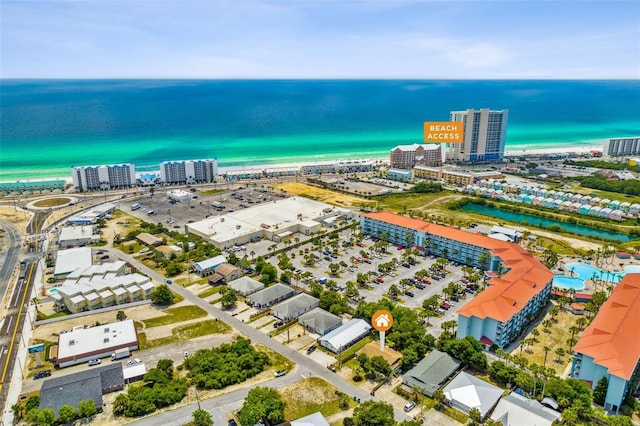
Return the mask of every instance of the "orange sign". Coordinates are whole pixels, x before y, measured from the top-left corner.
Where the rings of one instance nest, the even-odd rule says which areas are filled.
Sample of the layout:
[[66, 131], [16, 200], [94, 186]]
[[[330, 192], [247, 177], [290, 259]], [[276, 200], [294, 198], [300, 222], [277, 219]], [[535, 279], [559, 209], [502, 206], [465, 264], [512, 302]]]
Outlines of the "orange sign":
[[374, 328], [379, 331], [388, 331], [392, 327], [393, 323], [393, 318], [390, 312], [383, 310], [378, 310], [373, 314], [371, 322], [373, 327]]
[[462, 122], [424, 122], [424, 141], [428, 143], [462, 143], [464, 140], [463, 133], [464, 135], [464, 127]]

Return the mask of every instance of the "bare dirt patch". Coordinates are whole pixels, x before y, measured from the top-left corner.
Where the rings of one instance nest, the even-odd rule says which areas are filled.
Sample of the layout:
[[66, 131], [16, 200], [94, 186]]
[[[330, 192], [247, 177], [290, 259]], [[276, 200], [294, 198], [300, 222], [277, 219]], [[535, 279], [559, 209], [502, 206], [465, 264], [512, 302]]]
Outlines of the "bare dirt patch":
[[71, 202], [73, 200], [68, 197], [51, 197], [53, 198], [48, 198], [35, 201], [31, 204], [35, 207], [44, 208], [57, 207], [65, 205]]
[[30, 215], [25, 211], [8, 206], [0, 206], [0, 219], [13, 224], [22, 234], [26, 234], [26, 227], [30, 219]]
[[351, 206], [353, 207], [367, 205], [375, 205], [375, 201], [368, 200], [361, 198], [328, 190], [312, 186], [299, 182], [290, 182], [274, 185], [275, 188], [291, 193], [309, 198], [318, 201], [340, 206]]

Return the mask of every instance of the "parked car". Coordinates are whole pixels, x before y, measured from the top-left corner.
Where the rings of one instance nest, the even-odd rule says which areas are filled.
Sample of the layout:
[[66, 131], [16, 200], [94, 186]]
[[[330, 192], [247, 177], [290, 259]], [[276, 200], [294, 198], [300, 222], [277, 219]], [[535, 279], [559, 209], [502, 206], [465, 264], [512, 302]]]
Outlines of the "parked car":
[[427, 287], [424, 284], [420, 283], [416, 285], [416, 288], [420, 289], [424, 289]]
[[233, 419], [230, 419], [228, 422], [228, 426], [238, 426], [237, 422]]
[[381, 278], [376, 278], [376, 279], [375, 281], [379, 283], [384, 283], [384, 280]]
[[285, 324], [281, 321], [276, 321], [273, 325], [274, 328], [277, 328], [282, 326]]
[[410, 412], [416, 405], [416, 403], [412, 401], [405, 403], [404, 410], [406, 412]]
[[311, 354], [313, 352], [317, 349], [317, 346], [315, 345], [313, 345], [309, 347], [306, 351], [307, 354]]
[[51, 370], [42, 370], [44, 371], [40, 371], [34, 374], [33, 379], [35, 380], [51, 376]]
[[406, 291], [405, 294], [406, 295], [410, 297], [414, 297], [414, 293], [410, 291]]

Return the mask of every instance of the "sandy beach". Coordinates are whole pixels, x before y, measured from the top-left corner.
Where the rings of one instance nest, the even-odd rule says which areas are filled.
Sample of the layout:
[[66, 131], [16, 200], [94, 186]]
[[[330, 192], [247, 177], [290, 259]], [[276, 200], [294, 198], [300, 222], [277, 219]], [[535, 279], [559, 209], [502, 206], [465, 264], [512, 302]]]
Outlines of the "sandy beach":
[[[269, 169], [278, 169], [297, 168], [308, 165], [321, 164], [329, 164], [341, 161], [371, 161], [375, 164], [387, 164], [389, 159], [388, 155], [387, 157], [378, 157], [361, 159], [353, 160], [355, 159], [332, 160], [326, 161], [304, 162], [269, 164], [257, 164], [242, 166], [218, 167], [218, 174], [223, 175], [228, 172], [241, 171], [253, 171]], [[558, 154], [558, 148], [547, 148], [545, 149], [515, 150], [505, 151], [504, 157], [510, 157], [528, 155]], [[563, 152], [577, 154], [587, 154], [594, 151], [598, 151], [602, 152], [603, 146], [587, 146], [583, 147], [578, 147], [568, 148]], [[57, 180], [62, 180], [71, 185], [72, 181], [71, 175], [63, 177], [35, 179], [22, 180], [19, 182], [37, 182]], [[136, 172], [139, 173], [159, 173], [159, 171], [154, 171]], [[5, 181], [0, 183], [13, 183], [16, 181]]]

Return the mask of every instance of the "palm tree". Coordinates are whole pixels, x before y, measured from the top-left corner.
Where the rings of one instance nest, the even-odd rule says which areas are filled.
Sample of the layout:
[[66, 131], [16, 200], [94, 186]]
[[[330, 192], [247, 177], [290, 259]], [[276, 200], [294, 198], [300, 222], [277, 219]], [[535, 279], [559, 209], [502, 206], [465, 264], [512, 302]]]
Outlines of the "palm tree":
[[533, 341], [537, 341], [537, 337], [538, 337], [540, 333], [538, 329], [534, 328], [531, 333], [534, 337]]
[[552, 349], [548, 346], [544, 346], [543, 349], [544, 352], [543, 367], [546, 367], [547, 353]]

